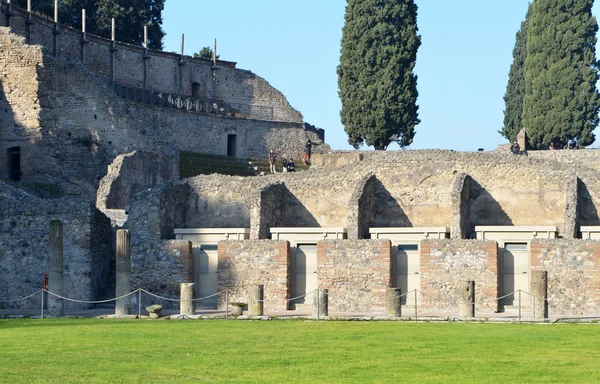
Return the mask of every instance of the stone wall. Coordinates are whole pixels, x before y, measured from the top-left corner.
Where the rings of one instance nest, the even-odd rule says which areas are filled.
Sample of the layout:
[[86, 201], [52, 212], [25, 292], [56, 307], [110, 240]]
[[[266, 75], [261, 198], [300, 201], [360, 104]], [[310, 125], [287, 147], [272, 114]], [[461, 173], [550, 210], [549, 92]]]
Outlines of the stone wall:
[[[264, 305], [265, 311], [280, 311], [287, 310], [290, 291], [290, 249], [289, 242], [285, 241], [259, 240], [251, 240], [249, 241], [221, 241], [218, 245], [218, 271], [219, 291], [229, 290], [229, 302], [243, 302], [248, 303], [248, 289], [254, 285], [264, 285]], [[225, 307], [225, 295], [219, 295], [219, 307]]]
[[319, 289], [329, 289], [329, 310], [344, 312], [385, 312], [385, 290], [390, 287], [391, 279], [391, 242], [387, 240], [326, 240], [317, 243], [317, 261], [318, 285]]
[[[82, 194], [96, 202], [100, 180], [107, 174], [108, 167], [119, 155], [138, 150], [164, 154], [175, 162], [178, 151], [189, 151], [220, 155], [227, 154], [228, 134], [237, 135], [237, 157], [264, 157], [269, 147], [283, 146], [289, 157], [300, 158], [306, 138], [316, 134], [304, 131], [304, 123], [254, 120], [186, 112], [170, 108], [128, 102], [118, 98], [104, 78], [79, 61], [66, 57], [52, 57], [40, 46], [25, 44], [23, 39], [4, 28], [0, 28], [0, 47], [9, 54], [0, 56], [0, 154], [5, 157], [8, 148], [21, 147], [21, 170], [25, 181], [57, 184], [66, 194]], [[8, 161], [0, 161], [0, 174], [8, 175]]]
[[466, 281], [475, 281], [476, 310], [492, 312], [497, 310], [498, 286], [498, 256], [497, 243], [493, 241], [467, 240], [423, 240], [420, 245], [421, 269], [421, 307], [426, 310], [445, 312], [458, 312], [458, 293], [459, 283]]
[[576, 315], [592, 313], [597, 313], [600, 308], [600, 265], [598, 261], [600, 257], [600, 242], [590, 240], [559, 239], [555, 240], [533, 240], [530, 245], [531, 270], [548, 271], [548, 287], [549, 315]]
[[[117, 82], [128, 85], [143, 88], [145, 77], [149, 89], [185, 95], [192, 95], [192, 83], [200, 84], [201, 94], [199, 96], [259, 106], [266, 106], [273, 109], [274, 120], [303, 123], [303, 116], [290, 106], [283, 94], [274, 88], [264, 79], [249, 71], [235, 68], [237, 63], [219, 60], [215, 69], [211, 60], [193, 58], [173, 53], [150, 50], [146, 50], [142, 47], [116, 42], [114, 77]], [[85, 61], [88, 66], [108, 80], [112, 78], [111, 50], [112, 42], [101, 37], [87, 34], [86, 55]], [[42, 46], [50, 53], [54, 52], [54, 23], [45, 17], [34, 14], [31, 29], [31, 43]], [[61, 33], [58, 37], [58, 55], [80, 61], [82, 32], [66, 26], [60, 26]], [[27, 14], [23, 9], [12, 6], [14, 16], [10, 19], [13, 32], [23, 36], [27, 35], [27, 27], [25, 21]], [[144, 56], [148, 57], [146, 75], [144, 76]]]
[[[57, 219], [63, 222], [64, 271], [63, 291], [68, 298], [88, 301], [98, 299], [108, 281], [110, 260], [110, 221], [88, 201], [79, 198], [41, 199], [0, 181], [0, 298], [4, 300], [12, 300], [23, 297], [42, 288], [43, 277], [50, 269], [49, 233], [51, 220]], [[3, 306], [9, 308], [39, 308], [40, 300], [39, 296], [24, 302], [2, 302]], [[65, 309], [88, 308], [89, 305], [70, 302], [65, 302]]]
[[[142, 244], [132, 236], [132, 257], [131, 262], [132, 266], [131, 283], [132, 289], [142, 288], [155, 295], [169, 299], [180, 300], [180, 284], [193, 282], [192, 247], [190, 241], [182, 240], [163, 240]], [[143, 293], [142, 298], [142, 308], [152, 304], [159, 304], [166, 308], [179, 309], [179, 303], [171, 300], [166, 300]], [[137, 297], [133, 297], [135, 304], [137, 304]]]
[[[179, 292], [179, 284], [183, 282], [190, 282], [192, 270], [191, 259], [191, 246], [189, 241], [174, 241], [174, 228], [185, 228], [186, 203], [190, 188], [184, 183], [172, 183], [160, 185], [152, 190], [145, 190], [135, 195], [131, 203], [130, 214], [124, 227], [131, 230], [132, 286], [136, 288], [141, 287], [155, 294], [172, 298], [178, 298]], [[164, 305], [174, 306], [168, 302], [160, 303]], [[144, 305], [150, 302], [145, 300]]]
[[140, 151], [135, 151], [130, 153], [117, 156], [109, 167], [107, 175], [101, 180], [97, 194], [96, 206], [102, 209], [125, 209], [129, 204], [131, 197], [136, 193], [144, 189], [152, 188], [165, 181], [175, 181], [179, 179], [179, 167], [178, 154], [168, 157], [158, 153], [152, 153]]
[[348, 222], [348, 239], [353, 240], [366, 239], [370, 238], [369, 228], [373, 227], [375, 222], [374, 215], [374, 211], [376, 200], [376, 189], [378, 181], [374, 174], [370, 174], [364, 178], [362, 182], [358, 184], [351, 198], [350, 205], [350, 210]]
[[251, 226], [250, 239], [256, 240], [263, 239], [267, 239], [271, 237], [270, 230], [271, 227], [280, 227], [283, 219], [285, 185], [279, 182], [267, 186], [260, 189], [258, 198], [252, 206], [251, 213]]
[[579, 233], [579, 218], [580, 214], [579, 193], [580, 179], [573, 174], [567, 181], [565, 188], [565, 222], [564, 226], [563, 237], [568, 238], [577, 238]]
[[[373, 172], [381, 183], [376, 192], [375, 222], [377, 227], [404, 227], [437, 226], [451, 227], [452, 213], [452, 193], [457, 174], [465, 173], [472, 177], [469, 200], [470, 227], [478, 225], [556, 225], [562, 233], [565, 227], [566, 200], [565, 196], [567, 180], [573, 175], [574, 168], [553, 161], [539, 160], [523, 156], [515, 156], [508, 153], [478, 152], [474, 153], [434, 150], [425, 151], [361, 152], [352, 154], [362, 156], [363, 160], [331, 168], [317, 167], [324, 178], [336, 171], [344, 170], [349, 178], [360, 172]], [[593, 181], [599, 172], [588, 169], [578, 169], [578, 174], [588, 186], [591, 207], [600, 202], [600, 192]], [[347, 154], [325, 156], [339, 156], [343, 160]]]
[[475, 229], [470, 226], [470, 195], [471, 177], [464, 173], [462, 173], [457, 175], [452, 188], [452, 212], [450, 232], [450, 237], [453, 239], [467, 239]]

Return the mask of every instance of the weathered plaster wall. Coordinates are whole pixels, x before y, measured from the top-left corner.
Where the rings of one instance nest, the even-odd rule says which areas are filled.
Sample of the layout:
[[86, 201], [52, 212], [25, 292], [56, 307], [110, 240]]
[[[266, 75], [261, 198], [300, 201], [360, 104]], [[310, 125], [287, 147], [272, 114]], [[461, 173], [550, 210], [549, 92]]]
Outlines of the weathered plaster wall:
[[421, 269], [421, 305], [423, 309], [445, 312], [458, 312], [458, 293], [459, 283], [467, 281], [475, 281], [476, 309], [491, 312], [497, 310], [498, 284], [498, 258], [497, 243], [493, 241], [467, 240], [423, 240], [420, 245]]
[[365, 174], [348, 174], [342, 171], [330, 172], [327, 176], [311, 171], [291, 173], [281, 173], [254, 178], [232, 177], [219, 175], [199, 176], [187, 180], [193, 192], [189, 197], [188, 203], [187, 226], [192, 227], [249, 227], [254, 225], [251, 219], [258, 220], [258, 215], [251, 216], [252, 205], [258, 202], [261, 189], [273, 183], [280, 182], [284, 184], [283, 212], [277, 225], [293, 227], [347, 227], [350, 213], [350, 202], [353, 193]]
[[531, 270], [548, 271], [548, 287], [549, 315], [575, 315], [593, 313], [597, 313], [600, 308], [600, 266], [598, 260], [600, 256], [600, 242], [588, 240], [564, 239], [555, 240], [535, 240], [530, 245]]
[[[265, 311], [278, 311], [287, 310], [290, 291], [290, 247], [288, 241], [256, 240], [247, 241], [221, 241], [218, 245], [218, 271], [219, 291], [229, 289], [229, 302], [243, 302], [248, 303], [248, 289], [254, 285], [264, 285], [264, 305]], [[225, 307], [225, 295], [219, 295], [219, 307]]]
[[[458, 174], [465, 173], [471, 176], [470, 201], [470, 227], [478, 225], [556, 225], [563, 231], [565, 218], [567, 181], [573, 173], [573, 169], [557, 163], [503, 153], [480, 152], [476, 153], [463, 153], [451, 151], [427, 150], [428, 151], [360, 152], [364, 160], [330, 169], [345, 170], [349, 174], [373, 171], [381, 183], [376, 195], [376, 227], [407, 226], [451, 226], [453, 185]], [[594, 170], [579, 171], [589, 180], [598, 175]], [[591, 201], [597, 204], [596, 189], [592, 190]]]
[[327, 240], [317, 243], [317, 268], [319, 289], [329, 289], [329, 311], [349, 312], [366, 311], [385, 312], [385, 290], [390, 287], [391, 277], [391, 242], [387, 240]]
[[[21, 298], [42, 288], [43, 277], [50, 269], [49, 243], [50, 221], [54, 219], [62, 220], [63, 225], [64, 269], [63, 292], [70, 298], [80, 300], [94, 300], [98, 298], [108, 280], [110, 257], [110, 221], [85, 199], [75, 198], [67, 198], [46, 200], [38, 198], [0, 181], [0, 297], [4, 300]], [[2, 305], [8, 308], [39, 308], [40, 300], [39, 294], [34, 299], [23, 302], [3, 302]], [[86, 308], [90, 305], [70, 302], [65, 302], [65, 309]]]

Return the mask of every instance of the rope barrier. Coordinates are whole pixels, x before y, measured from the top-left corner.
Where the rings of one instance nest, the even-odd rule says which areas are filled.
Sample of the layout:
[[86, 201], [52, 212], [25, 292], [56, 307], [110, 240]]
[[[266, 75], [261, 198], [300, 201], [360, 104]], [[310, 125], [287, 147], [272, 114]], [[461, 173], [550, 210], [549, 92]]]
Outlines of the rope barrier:
[[[2, 299], [0, 302], [15, 302], [27, 300], [41, 293], [46, 293], [56, 298], [75, 303], [90, 304], [99, 304], [112, 302], [132, 296], [137, 293], [139, 295], [138, 302], [138, 307], [141, 307], [141, 296], [142, 292], [158, 299], [173, 302], [181, 302], [181, 299], [175, 299], [154, 294], [142, 288], [136, 290], [112, 299], [102, 300], [82, 300], [74, 299], [51, 292], [45, 289], [41, 289], [29, 295], [20, 298], [12, 299]], [[496, 298], [482, 301], [468, 302], [458, 301], [446, 305], [480, 305], [492, 303], [496, 303], [501, 300], [510, 296], [515, 296], [515, 302], [517, 294], [519, 295], [518, 304], [519, 314], [523, 308], [523, 303], [520, 295], [525, 294], [534, 299], [531, 311], [534, 311], [535, 300], [543, 300], [549, 304], [553, 304], [560, 303], [560, 300], [539, 296], [535, 296], [529, 292], [520, 289]], [[420, 297], [433, 296], [416, 289], [414, 289], [405, 293], [392, 296], [396, 298], [409, 297], [407, 296], [415, 294], [415, 304], [409, 305], [415, 307], [415, 316], [416, 318], [418, 307], [418, 294]], [[221, 295], [225, 293], [227, 297], [226, 302], [226, 316], [228, 315], [229, 301], [230, 296], [233, 292], [228, 289], [225, 289], [214, 294], [199, 298], [193, 299], [190, 301], [195, 302], [209, 299]], [[332, 294], [323, 290], [316, 289], [311, 292], [284, 300], [287, 303], [321, 292], [328, 297]], [[582, 306], [600, 302], [600, 299], [581, 302]], [[263, 299], [257, 301], [269, 304], [278, 304], [282, 302], [278, 301], [267, 301]], [[44, 304], [44, 299], [42, 296], [42, 308]], [[528, 304], [525, 308], [530, 307]]]
[[173, 299], [165, 297], [160, 296], [152, 293], [143, 289], [140, 289], [140, 291], [145, 293], [156, 298], [167, 301], [174, 302], [179, 302], [182, 300], [177, 299]]
[[143, 289], [140, 289], [136, 290], [129, 293], [116, 298], [106, 300], [92, 301], [80, 300], [68, 298], [54, 293], [49, 291], [45, 289], [43, 289], [43, 291], [55, 297], [71, 302], [89, 304], [97, 304], [106, 303], [118, 300], [124, 298], [125, 298], [134, 294]]
[[12, 302], [23, 301], [28, 299], [38, 294], [44, 290], [39, 290], [34, 293], [29, 295], [22, 298], [15, 299], [1, 300], [0, 301], [1, 302]]
[[200, 298], [190, 300], [193, 302], [198, 301], [199, 301], [214, 297], [226, 292], [228, 290], [224, 290], [219, 292], [218, 292], [214, 294]]

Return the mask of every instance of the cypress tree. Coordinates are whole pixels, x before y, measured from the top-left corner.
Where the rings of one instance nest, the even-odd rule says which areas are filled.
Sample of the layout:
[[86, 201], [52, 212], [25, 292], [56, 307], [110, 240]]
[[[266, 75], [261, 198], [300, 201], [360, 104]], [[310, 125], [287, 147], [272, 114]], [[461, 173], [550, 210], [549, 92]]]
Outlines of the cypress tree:
[[598, 77], [598, 65], [595, 55], [596, 34], [598, 30], [597, 23], [591, 12], [593, 0], [536, 0], [532, 5], [530, 20], [527, 33], [527, 57], [525, 61], [525, 73], [526, 92], [523, 104], [523, 124], [533, 145], [539, 148], [548, 147], [563, 148], [569, 139], [575, 139], [582, 145], [591, 145], [594, 141], [593, 129], [598, 125], [598, 112], [600, 108], [600, 96], [596, 88]]
[[504, 125], [500, 133], [511, 142], [515, 140], [518, 134], [523, 127], [522, 122], [523, 104], [526, 88], [525, 84], [524, 71], [525, 60], [527, 55], [526, 47], [527, 43], [527, 27], [530, 16], [531, 6], [530, 5], [524, 22], [521, 23], [521, 27], [516, 35], [515, 46], [513, 52], [513, 61], [509, 73], [509, 78], [504, 99], [505, 104], [504, 117]]
[[419, 122], [417, 100], [417, 78], [413, 71], [415, 66], [417, 51], [421, 43], [417, 25], [417, 7], [412, 0], [348, 0], [346, 9], [341, 46], [341, 57], [337, 72], [339, 93], [342, 103], [341, 120], [349, 139], [349, 143], [358, 149], [363, 143], [378, 150], [385, 150], [391, 142], [396, 142], [402, 147], [410, 145], [415, 134], [414, 129]]

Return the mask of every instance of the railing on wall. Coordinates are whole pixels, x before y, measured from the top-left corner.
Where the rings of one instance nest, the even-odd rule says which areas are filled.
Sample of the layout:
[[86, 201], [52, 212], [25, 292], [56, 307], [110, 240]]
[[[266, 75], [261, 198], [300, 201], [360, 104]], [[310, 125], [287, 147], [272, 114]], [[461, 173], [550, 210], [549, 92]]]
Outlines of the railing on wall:
[[204, 99], [164, 92], [156, 91], [115, 83], [114, 90], [119, 97], [136, 102], [162, 107], [173, 108], [190, 112], [209, 114], [239, 118], [265, 120], [274, 120], [274, 108], [271, 106], [258, 105], [246, 103], [232, 102]]

